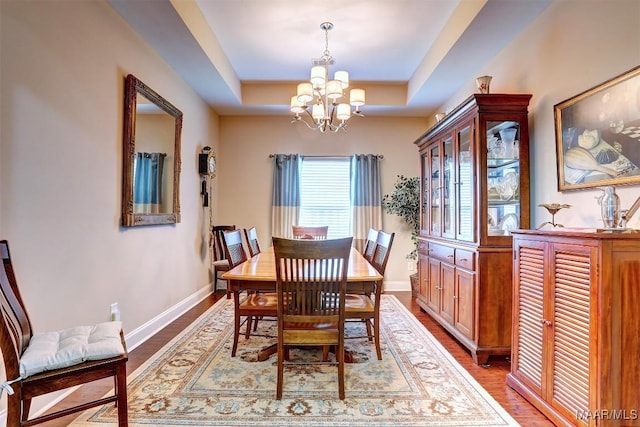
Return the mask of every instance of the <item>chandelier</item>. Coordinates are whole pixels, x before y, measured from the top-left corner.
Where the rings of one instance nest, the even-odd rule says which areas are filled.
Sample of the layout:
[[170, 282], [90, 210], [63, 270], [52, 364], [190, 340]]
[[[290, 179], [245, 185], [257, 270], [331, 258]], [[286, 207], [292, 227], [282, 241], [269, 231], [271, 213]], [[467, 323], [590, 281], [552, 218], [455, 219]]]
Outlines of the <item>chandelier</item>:
[[[296, 114], [290, 123], [304, 122], [310, 129], [322, 132], [336, 132], [341, 129], [346, 130], [347, 121], [350, 119], [351, 115], [364, 116], [358, 108], [365, 104], [365, 89], [350, 89], [349, 104], [346, 103], [344, 91], [349, 87], [349, 75], [347, 71], [336, 71], [333, 80], [329, 80], [329, 65], [334, 65], [334, 60], [328, 49], [328, 31], [333, 28], [332, 22], [324, 22], [319, 26], [325, 33], [325, 49], [321, 58], [313, 60], [310, 76], [310, 81], [297, 84], [297, 94], [291, 97], [290, 111]], [[299, 114], [305, 114], [309, 115], [304, 118]], [[352, 113], [351, 106], [356, 107]]]

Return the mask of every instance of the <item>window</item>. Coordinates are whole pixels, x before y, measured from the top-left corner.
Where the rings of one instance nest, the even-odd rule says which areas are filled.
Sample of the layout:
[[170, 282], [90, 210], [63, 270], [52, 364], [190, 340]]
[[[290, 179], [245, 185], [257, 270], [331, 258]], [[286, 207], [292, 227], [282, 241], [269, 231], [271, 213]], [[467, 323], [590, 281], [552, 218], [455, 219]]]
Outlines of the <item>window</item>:
[[302, 161], [301, 178], [300, 184], [301, 192], [300, 221], [299, 225], [308, 226], [319, 226], [328, 225], [328, 239], [352, 236], [350, 198], [350, 160], [347, 156], [343, 158], [333, 157], [304, 157]]

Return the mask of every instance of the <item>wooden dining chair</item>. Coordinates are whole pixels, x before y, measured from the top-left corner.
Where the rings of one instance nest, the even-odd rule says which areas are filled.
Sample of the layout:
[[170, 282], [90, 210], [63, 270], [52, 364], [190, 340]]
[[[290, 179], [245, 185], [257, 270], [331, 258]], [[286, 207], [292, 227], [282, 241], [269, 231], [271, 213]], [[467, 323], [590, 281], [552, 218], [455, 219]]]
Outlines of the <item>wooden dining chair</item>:
[[328, 231], [328, 226], [297, 226], [292, 226], [293, 234], [294, 239], [315, 240], [326, 240]]
[[245, 240], [246, 240], [249, 251], [250, 257], [254, 256], [261, 252], [257, 235], [256, 227], [252, 227], [248, 229], [244, 229]]
[[282, 399], [285, 360], [290, 364], [288, 348], [292, 346], [321, 346], [327, 350], [330, 345], [335, 348], [336, 361], [328, 361], [327, 356], [328, 351], [324, 351], [322, 361], [316, 362], [305, 361], [304, 364], [327, 363], [338, 365], [338, 386], [340, 399], [345, 399], [344, 380], [344, 343], [345, 297], [348, 267], [352, 238], [317, 241], [284, 239], [273, 237], [275, 260], [277, 297], [278, 301], [278, 348], [276, 400]]
[[363, 255], [366, 260], [370, 262], [373, 258], [374, 253], [376, 248], [376, 243], [378, 234], [378, 230], [374, 229], [375, 228], [370, 228], [368, 234], [367, 239], [364, 246]]
[[[219, 274], [229, 270], [229, 263], [226, 257], [224, 248], [223, 235], [225, 231], [232, 231], [236, 229], [236, 225], [226, 225], [222, 226], [213, 226], [211, 234], [211, 243], [212, 265], [214, 273], [214, 294], [217, 290], [217, 285], [219, 278]], [[230, 298], [230, 293], [227, 286], [227, 298]]]
[[[234, 301], [234, 338], [231, 356], [235, 357], [238, 345], [241, 327], [246, 323], [245, 338], [250, 339], [252, 321], [266, 317], [275, 319], [277, 315], [277, 297], [275, 292], [242, 292], [242, 290], [233, 291]], [[241, 230], [227, 231], [223, 235], [223, 241], [226, 257], [229, 262], [229, 267], [233, 268], [244, 262], [248, 259], [244, 249]], [[253, 334], [259, 336], [267, 336], [271, 337], [271, 335], [265, 335]]]
[[[10, 256], [8, 242], [3, 239], [0, 243], [0, 254], [2, 258], [0, 277], [2, 320], [0, 327], [0, 344], [7, 381], [0, 383], [1, 391], [7, 391], [7, 426], [15, 427], [40, 424], [58, 418], [114, 402], [118, 409], [118, 426], [128, 426], [126, 369], [127, 351], [120, 322], [106, 322], [91, 326], [84, 326], [47, 333], [33, 333], [32, 326], [18, 287]], [[114, 380], [114, 391], [111, 395], [29, 419], [32, 398], [109, 377]]]
[[[380, 304], [382, 289], [382, 282], [373, 282], [368, 285], [373, 286], [373, 292], [368, 291], [356, 294], [350, 293], [346, 296], [345, 311], [345, 316], [348, 321], [356, 320], [365, 322], [367, 336], [350, 336], [349, 339], [360, 338], [367, 337], [370, 341], [374, 341], [378, 360], [382, 359], [380, 343]], [[385, 271], [394, 237], [396, 233], [386, 233], [380, 230], [377, 236], [374, 254], [370, 262], [373, 267], [383, 276]]]

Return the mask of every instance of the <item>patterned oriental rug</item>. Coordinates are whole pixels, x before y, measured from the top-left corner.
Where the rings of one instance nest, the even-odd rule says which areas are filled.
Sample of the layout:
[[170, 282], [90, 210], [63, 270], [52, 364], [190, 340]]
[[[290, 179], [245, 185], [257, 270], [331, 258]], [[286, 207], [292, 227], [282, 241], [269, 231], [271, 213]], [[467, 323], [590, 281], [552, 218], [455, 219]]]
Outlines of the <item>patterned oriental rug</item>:
[[[241, 338], [236, 358], [231, 358], [233, 306], [232, 300], [222, 299], [136, 371], [128, 376], [129, 426], [303, 426], [307, 427], [320, 426], [499, 426], [518, 425], [498, 403], [457, 363], [439, 343], [393, 295], [383, 295], [381, 303], [382, 345], [383, 361], [378, 361], [375, 354], [375, 346], [366, 339], [349, 339], [345, 344], [354, 357], [354, 363], [345, 364], [346, 400], [338, 400], [336, 367], [312, 365], [285, 367], [283, 400], [275, 400], [276, 378], [276, 354], [263, 362], [256, 362], [257, 351], [276, 340], [262, 337]], [[78, 427], [115, 426], [117, 413], [113, 404], [85, 412], [72, 425]], [[316, 350], [291, 350], [291, 358], [317, 358]], [[362, 333], [364, 328], [360, 322], [348, 324], [345, 334], [354, 336]], [[276, 321], [260, 321], [259, 329], [276, 330]]]

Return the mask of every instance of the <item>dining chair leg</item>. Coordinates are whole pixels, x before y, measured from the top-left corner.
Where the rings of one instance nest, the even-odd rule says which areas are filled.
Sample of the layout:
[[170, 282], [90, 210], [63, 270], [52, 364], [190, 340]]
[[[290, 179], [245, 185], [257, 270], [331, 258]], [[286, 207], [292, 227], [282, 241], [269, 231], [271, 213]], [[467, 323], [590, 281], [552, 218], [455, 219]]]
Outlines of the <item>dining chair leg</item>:
[[345, 358], [344, 351], [344, 344], [339, 344], [337, 353], [336, 357], [338, 361], [338, 369], [339, 391], [339, 396], [340, 400], [344, 400], [345, 398], [344, 370], [344, 362]]
[[375, 333], [374, 337], [375, 343], [376, 352], [378, 360], [382, 360], [382, 357], [380, 343], [380, 321], [378, 316], [375, 316], [373, 322], [374, 322], [373, 329]]
[[241, 325], [239, 313], [239, 304], [240, 306], [239, 300], [240, 298], [238, 290], [233, 292], [234, 298], [234, 338], [231, 356], [235, 357], [238, 344], [239, 337], [240, 331], [240, 325]]
[[[247, 316], [245, 336], [245, 339], [249, 339], [250, 337], [251, 330], [254, 317], [252, 316]], [[256, 324], [257, 322], [257, 318], [255, 322]]]
[[278, 356], [277, 369], [277, 376], [276, 399], [280, 401], [282, 397], [283, 385], [283, 375], [285, 355], [285, 349], [279, 343], [278, 347], [277, 358]]
[[[373, 334], [370, 320], [366, 319], [368, 320], [365, 320], [365, 324], [368, 337], [369, 342], [370, 341], [373, 341]], [[375, 329], [374, 327], [373, 329], [377, 331], [376, 327]]]
[[118, 427], [127, 427], [128, 425], [127, 382], [126, 369], [126, 364], [122, 363], [116, 368], [117, 372], [116, 379], [115, 378], [116, 384], [117, 399], [116, 403], [118, 415]]

